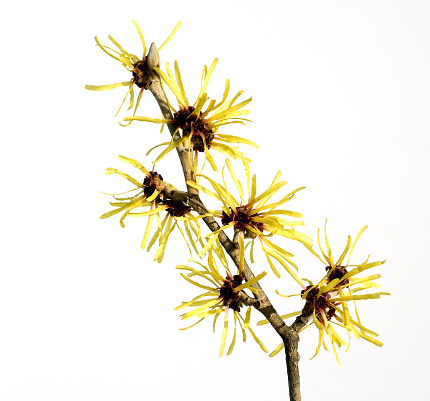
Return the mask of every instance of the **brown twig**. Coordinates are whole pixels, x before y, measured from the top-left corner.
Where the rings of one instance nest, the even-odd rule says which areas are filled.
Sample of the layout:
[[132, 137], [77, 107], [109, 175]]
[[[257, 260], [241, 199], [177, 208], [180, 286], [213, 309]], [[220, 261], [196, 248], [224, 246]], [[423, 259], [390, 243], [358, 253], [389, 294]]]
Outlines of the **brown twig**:
[[240, 301], [242, 303], [247, 306], [252, 306], [257, 309], [258, 309], [260, 305], [259, 301], [254, 298], [250, 297], [245, 293], [242, 291], [241, 290], [238, 294], [238, 298]]
[[[281, 337], [284, 342], [289, 385], [290, 401], [301, 401], [300, 388], [300, 380], [298, 366], [298, 362], [299, 358], [298, 353], [299, 332], [309, 319], [309, 316], [305, 317], [299, 316], [291, 327], [287, 326], [275, 309], [267, 296], [259, 284], [255, 283], [253, 287], [259, 290], [254, 300], [243, 293], [240, 294], [245, 303], [253, 306], [262, 313], [276, 331]], [[169, 105], [163, 89], [159, 75], [153, 70], [151, 74], [147, 86], [155, 98], [162, 112], [164, 119], [173, 120]], [[187, 203], [200, 215], [207, 214], [208, 210], [200, 199], [198, 191], [187, 184], [188, 194], [170, 189], [165, 191], [164, 195], [173, 199], [177, 198], [183, 201], [187, 198]], [[188, 157], [188, 149], [182, 144], [176, 148], [181, 162], [185, 180], [196, 181], [194, 172], [191, 168]], [[222, 230], [218, 237], [221, 244], [234, 262], [236, 266], [239, 266], [239, 249]], [[154, 66], [159, 66], [159, 58], [157, 50], [154, 44], [152, 44], [147, 58], [151, 58]], [[212, 216], [202, 218], [211, 231], [215, 231], [220, 228], [218, 224]], [[243, 275], [247, 281], [255, 277], [245, 260], [243, 270]], [[172, 124], [167, 123], [168, 127], [174, 141], [180, 139], [180, 135], [175, 129]], [[235, 236], [240, 234], [236, 231]]]

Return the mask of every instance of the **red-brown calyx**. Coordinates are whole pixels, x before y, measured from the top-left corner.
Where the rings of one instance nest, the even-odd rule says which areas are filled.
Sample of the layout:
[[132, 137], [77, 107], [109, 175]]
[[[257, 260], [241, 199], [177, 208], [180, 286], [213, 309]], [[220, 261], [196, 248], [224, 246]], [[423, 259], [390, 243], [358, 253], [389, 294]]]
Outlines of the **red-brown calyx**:
[[232, 222], [234, 222], [235, 229], [244, 230], [247, 238], [255, 238], [257, 234], [249, 230], [246, 226], [247, 225], [257, 229], [260, 231], [263, 231], [263, 224], [260, 222], [254, 222], [252, 219], [253, 215], [250, 215], [252, 209], [249, 208], [247, 204], [243, 206], [237, 206], [235, 211], [231, 208], [229, 208], [231, 212], [229, 216], [224, 210], [222, 213], [222, 219], [221, 221], [224, 226]]
[[224, 306], [227, 306], [235, 311], [239, 312], [242, 305], [238, 297], [238, 292], [233, 291], [235, 288], [241, 285], [244, 278], [242, 275], [233, 275], [235, 276], [228, 275], [224, 281], [224, 282], [220, 289], [220, 297], [222, 298]]
[[146, 62], [146, 58], [144, 57], [143, 59], [138, 61], [133, 65], [133, 68], [132, 72], [133, 76], [132, 80], [134, 84], [136, 84], [139, 88], [144, 89], [148, 89], [147, 87], [148, 83], [149, 67], [148, 67]]
[[335, 308], [329, 300], [330, 298], [330, 294], [322, 292], [318, 297], [319, 290], [319, 286], [312, 287], [314, 286], [309, 285], [303, 290], [301, 292], [302, 296], [308, 289], [309, 291], [306, 296], [306, 301], [311, 304], [317, 318], [321, 323], [324, 323], [324, 320], [322, 316], [323, 312], [325, 315], [327, 320], [331, 320], [335, 313]]
[[174, 113], [174, 122], [172, 123], [175, 129], [181, 128], [184, 136], [192, 134], [191, 142], [195, 151], [201, 152], [205, 152], [204, 143], [205, 141], [207, 149], [210, 149], [214, 137], [214, 133], [207, 122], [202, 117], [202, 111], [198, 115], [193, 113], [196, 108], [190, 106], [186, 109], [180, 109], [178, 112]]

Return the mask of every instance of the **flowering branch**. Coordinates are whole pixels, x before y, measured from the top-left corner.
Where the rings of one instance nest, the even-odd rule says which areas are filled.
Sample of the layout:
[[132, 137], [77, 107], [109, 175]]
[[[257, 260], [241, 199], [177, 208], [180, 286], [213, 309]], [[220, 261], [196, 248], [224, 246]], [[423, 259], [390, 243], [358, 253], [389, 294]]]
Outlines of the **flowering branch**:
[[[302, 225], [303, 221], [285, 221], [284, 216], [303, 218], [300, 213], [282, 208], [303, 187], [297, 188], [276, 202], [266, 203], [287, 181], [280, 181], [281, 171], [277, 173], [268, 189], [257, 196], [257, 184], [255, 174], [250, 181], [249, 160], [232, 143], [243, 143], [258, 148], [257, 144], [245, 138], [218, 133], [221, 125], [249, 122], [243, 116], [250, 112], [243, 109], [252, 98], [236, 103], [243, 90], [227, 101], [231, 82], [227, 78], [222, 99], [219, 103], [208, 97], [205, 91], [218, 59], [203, 68], [200, 92], [195, 103], [190, 104], [185, 94], [178, 62], [173, 63], [175, 74], [166, 62], [167, 75], [160, 68], [160, 59], [156, 45], [152, 43], [148, 52], [140, 27], [134, 22], [143, 46], [142, 59], [124, 50], [116, 40], [109, 36], [109, 40], [117, 47], [118, 51], [103, 45], [95, 38], [97, 45], [108, 55], [122, 64], [133, 75], [131, 80], [108, 85], [85, 85], [86, 89], [97, 91], [129, 86], [118, 113], [129, 95], [130, 101], [129, 111], [135, 105], [133, 116], [124, 118], [127, 127], [134, 120], [166, 124], [172, 137], [171, 141], [155, 161], [154, 165], [176, 147], [187, 186], [187, 192], [177, 190], [165, 181], [159, 172], [147, 170], [139, 161], [119, 155], [120, 160], [133, 166], [145, 175], [143, 182], [115, 168], [108, 168], [105, 174], [118, 174], [135, 186], [131, 190], [113, 195], [116, 201], [109, 203], [116, 208], [103, 214], [102, 219], [121, 213], [120, 223], [123, 228], [126, 216], [147, 217], [148, 221], [141, 245], [142, 249], [150, 249], [159, 240], [154, 260], [161, 263], [169, 236], [176, 227], [181, 233], [192, 255], [192, 249], [202, 257], [208, 251], [207, 266], [195, 261], [197, 268], [181, 265], [175, 267], [188, 273], [180, 275], [187, 281], [206, 291], [175, 308], [179, 310], [189, 307], [194, 309], [181, 315], [182, 320], [194, 317], [201, 319], [187, 328], [194, 326], [209, 316], [214, 316], [214, 329], [218, 317], [223, 314], [224, 323], [220, 351], [220, 357], [225, 352], [230, 356], [236, 341], [236, 325], [240, 326], [245, 342], [247, 330], [263, 351], [269, 352], [249, 326], [252, 306], [266, 317], [256, 325], [270, 323], [283, 340], [271, 354], [271, 358], [285, 348], [290, 400], [301, 401], [298, 364], [299, 358], [298, 351], [299, 333], [310, 323], [318, 329], [319, 335], [315, 357], [323, 345], [327, 349], [324, 338], [328, 336], [338, 363], [340, 364], [336, 349], [347, 344], [334, 329], [338, 326], [346, 330], [350, 342], [352, 334], [378, 346], [382, 346], [375, 332], [363, 326], [355, 305], [355, 300], [374, 299], [390, 294], [384, 292], [355, 294], [360, 291], [381, 286], [372, 281], [381, 278], [380, 274], [358, 277], [362, 271], [382, 265], [384, 261], [369, 262], [369, 258], [359, 265], [349, 263], [355, 244], [367, 226], [362, 228], [352, 243], [349, 235], [346, 246], [337, 261], [333, 257], [324, 226], [325, 252], [318, 234], [318, 244], [322, 257], [315, 251], [310, 237], [295, 230], [294, 226]], [[282, 297], [299, 296], [306, 301], [302, 310], [280, 316], [259, 284], [266, 272], [255, 276], [246, 261], [244, 239], [251, 239], [250, 259], [254, 264], [253, 255], [254, 240], [258, 239], [274, 275], [281, 277], [273, 261], [277, 261], [302, 288], [300, 294], [286, 295], [278, 293]], [[212, 186], [213, 191], [197, 183], [198, 152], [204, 152], [205, 159], [216, 172], [217, 167], [209, 151], [216, 151], [243, 162], [247, 179], [246, 186], [249, 198], [245, 202], [244, 187], [237, 178], [229, 157], [225, 164], [240, 197], [240, 203], [227, 189], [223, 175], [224, 186], [201, 174]], [[293, 255], [270, 240], [275, 235], [299, 241], [324, 264], [326, 272], [316, 285], [309, 280], [300, 278], [293, 269], [299, 270], [291, 259]], [[144, 90], [150, 90], [158, 103], [163, 115], [163, 120], [135, 115]], [[222, 210], [209, 212], [199, 196], [199, 190], [223, 203]], [[162, 81], [169, 87], [178, 101], [179, 111], [173, 109], [164, 92]], [[230, 315], [234, 317], [234, 333], [230, 347], [225, 349]], [[211, 231], [204, 245], [198, 220], [202, 218]], [[221, 245], [237, 266], [237, 275], [230, 270]], [[180, 26], [179, 21], [171, 34], [161, 46], [159, 51], [168, 43]], [[158, 229], [150, 239], [152, 223], [155, 216]], [[352, 317], [347, 303], [353, 300], [356, 317]], [[225, 230], [234, 226], [233, 241], [225, 234]], [[214, 258], [220, 259], [226, 270], [219, 271]], [[295, 316], [295, 321], [289, 327], [283, 320]], [[138, 100], [134, 103], [134, 85], [139, 88]], [[248, 306], [245, 318], [240, 313], [240, 309], [244, 305]], [[134, 212], [138, 208], [149, 208], [142, 212]], [[222, 228], [214, 219], [221, 218]], [[253, 297], [247, 295], [244, 290], [252, 291]], [[202, 248], [200, 252], [196, 248], [198, 241]], [[203, 285], [194, 279], [204, 280]], [[193, 210], [200, 215], [194, 217]]]
[[[248, 305], [252, 304], [255, 308], [261, 312], [281, 337], [285, 346], [290, 398], [291, 401], [301, 401], [300, 386], [300, 380], [298, 366], [298, 348], [299, 336], [295, 326], [288, 327], [280, 316], [276, 311], [271, 302], [261, 287], [258, 282], [251, 286], [259, 291], [255, 296], [255, 302], [251, 302], [249, 297], [246, 298]], [[164, 119], [169, 120], [173, 120], [166, 96], [162, 87], [160, 77], [153, 69], [148, 84], [148, 88], [155, 98], [162, 112]], [[237, 267], [239, 267], [240, 261], [239, 247], [221, 230], [218, 237], [221, 244], [229, 255]], [[176, 149], [181, 162], [185, 180], [196, 182], [195, 175], [189, 163], [188, 154], [188, 149], [181, 143]], [[209, 212], [201, 200], [197, 189], [192, 187], [187, 182], [188, 196], [188, 204], [197, 212], [201, 215], [207, 214]], [[203, 217], [204, 222], [212, 232], [217, 231], [221, 228], [212, 216]], [[159, 66], [159, 57], [154, 43], [152, 43], [148, 57], [148, 61], [151, 57], [153, 66]], [[246, 281], [252, 280], [255, 276], [246, 261], [244, 261], [243, 272]], [[172, 124], [168, 123], [167, 124], [174, 141], [179, 139], [178, 133]], [[179, 195], [180, 191], [171, 191], [170, 194], [165, 192], [165, 196], [181, 196], [184, 198], [183, 194]], [[236, 231], [235, 236], [236, 241], [242, 233]], [[241, 294], [242, 299], [247, 295]]]

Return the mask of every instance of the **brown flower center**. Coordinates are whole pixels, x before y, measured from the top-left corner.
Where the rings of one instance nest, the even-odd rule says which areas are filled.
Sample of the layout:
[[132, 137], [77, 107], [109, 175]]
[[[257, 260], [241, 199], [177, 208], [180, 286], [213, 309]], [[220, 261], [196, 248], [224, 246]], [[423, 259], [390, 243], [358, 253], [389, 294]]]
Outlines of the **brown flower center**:
[[164, 199], [162, 203], [168, 206], [170, 206], [166, 209], [169, 214], [174, 217], [182, 217], [188, 213], [192, 210], [191, 207], [190, 207], [183, 202], [169, 199]]
[[[344, 266], [336, 266], [329, 274], [327, 279], [328, 281], [329, 282], [337, 278], [337, 279], [341, 279], [344, 275], [348, 273], [348, 272]], [[339, 283], [339, 285], [345, 285], [349, 283], [349, 279], [347, 278], [346, 278]], [[330, 266], [326, 266], [325, 270], [330, 272], [331, 268]]]
[[133, 66], [132, 76], [133, 75], [132, 81], [140, 88], [148, 89], [146, 86], [148, 80], [147, 78], [149, 74], [149, 69], [146, 62], [146, 61], [145, 57], [143, 60], [138, 60]]
[[174, 113], [174, 120], [173, 125], [175, 129], [179, 128], [182, 129], [184, 137], [185, 136], [192, 134], [191, 142], [195, 151], [204, 152], [204, 142], [205, 140], [207, 149], [210, 149], [214, 137], [214, 133], [207, 122], [201, 117], [203, 113], [196, 114], [192, 114], [196, 108], [189, 106], [188, 109], [180, 109], [178, 112]]
[[[322, 313], [325, 313], [327, 320], [331, 320], [334, 315], [336, 310], [332, 304], [329, 300], [331, 296], [327, 293], [323, 293], [318, 296], [319, 291], [319, 287], [317, 286], [309, 291], [306, 296], [306, 301], [312, 305], [313, 309], [318, 320], [323, 323], [324, 321], [322, 317]], [[313, 286], [309, 285], [303, 290], [301, 292], [302, 295], [310, 288]]]
[[261, 231], [263, 231], [263, 224], [260, 222], [256, 222], [252, 220], [252, 216], [250, 215], [251, 211], [246, 205], [244, 206], [240, 206], [236, 207], [236, 212], [234, 212], [232, 208], [229, 208], [231, 212], [229, 216], [224, 210], [222, 216], [222, 225], [226, 225], [234, 221], [235, 228], [240, 229], [245, 229], [245, 233], [247, 238], [254, 238], [258, 235], [255, 232], [251, 231], [244, 226], [248, 225]]
[[229, 308], [239, 312], [242, 305], [238, 298], [238, 293], [233, 291], [235, 290], [233, 289], [241, 285], [244, 277], [240, 275], [235, 275], [231, 277], [227, 276], [223, 284], [220, 289], [220, 296], [223, 300], [224, 306], [228, 306]]

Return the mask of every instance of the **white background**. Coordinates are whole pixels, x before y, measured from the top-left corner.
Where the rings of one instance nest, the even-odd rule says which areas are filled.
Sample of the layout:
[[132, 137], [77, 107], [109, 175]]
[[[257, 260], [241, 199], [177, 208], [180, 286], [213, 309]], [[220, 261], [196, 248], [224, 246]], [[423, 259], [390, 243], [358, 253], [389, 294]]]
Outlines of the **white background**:
[[[189, 257], [179, 236], [172, 238], [163, 265], [152, 262], [153, 256], [139, 249], [145, 220], [129, 218], [122, 230], [116, 216], [104, 221], [98, 217], [109, 209], [109, 197], [97, 191], [113, 192], [126, 188], [120, 178], [103, 175], [106, 167], [122, 168], [139, 177], [115, 157], [120, 154], [135, 158], [149, 166], [148, 148], [168, 139], [167, 133], [160, 135], [158, 126], [136, 122], [124, 130], [113, 117], [126, 91], [123, 87], [107, 92], [86, 92], [84, 84], [103, 85], [130, 79], [123, 67], [95, 47], [95, 34], [105, 43], [110, 33], [129, 51], [140, 54], [141, 45], [131, 19], [137, 20], [147, 41], [160, 45], [180, 18], [184, 25], [161, 53], [162, 62], [179, 60], [189, 99], [196, 97], [202, 67], [218, 56], [220, 60], [207, 92], [219, 100], [226, 76], [232, 80], [232, 93], [241, 89], [254, 98], [250, 105], [252, 123], [229, 131], [260, 143], [261, 150], [242, 148], [254, 160], [252, 166], [259, 178], [259, 190], [265, 189], [278, 169], [282, 169], [289, 190], [306, 185], [288, 206], [305, 214], [305, 232], [315, 238], [316, 231], [328, 217], [329, 238], [336, 255], [343, 250], [348, 234], [355, 235], [364, 224], [370, 225], [355, 250], [352, 262], [361, 263], [371, 252], [371, 260], [388, 260], [380, 269], [382, 288], [393, 296], [359, 303], [363, 323], [380, 334], [383, 348], [355, 340], [347, 354], [340, 352], [342, 367], [337, 366], [332, 352], [323, 352], [310, 362], [318, 340], [314, 326], [305, 331], [300, 342], [302, 394], [304, 400], [333, 396], [350, 400], [425, 399], [429, 352], [428, 337], [429, 149], [429, 3], [424, 1], [221, 1], [214, 2], [168, 1], [105, 1], [21, 2], [2, 10], [0, 29], [2, 37], [1, 218], [0, 323], [0, 397], [1, 401], [94, 400], [217, 400], [227, 398], [286, 400], [288, 395], [284, 357], [268, 358], [251, 339], [245, 344], [239, 342], [231, 356], [218, 359], [221, 328], [213, 335], [209, 321], [187, 331], [177, 331], [183, 326], [174, 307], [197, 294], [173, 267]], [[318, 280], [323, 267], [317, 260], [286, 241], [285, 248], [294, 253], [302, 276]], [[173, 154], [156, 168], [170, 181], [183, 189], [178, 162]], [[286, 273], [278, 280], [271, 274], [264, 279], [266, 288], [289, 294], [298, 290]], [[138, 114], [158, 118], [159, 113], [150, 94], [146, 92]], [[275, 333], [263, 327], [256, 330], [271, 351], [279, 342]], [[271, 295], [280, 314], [294, 310], [299, 304]], [[257, 272], [268, 268], [263, 264], [254, 268]]]

